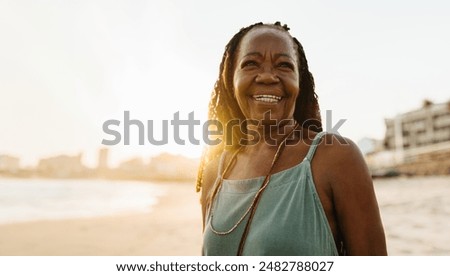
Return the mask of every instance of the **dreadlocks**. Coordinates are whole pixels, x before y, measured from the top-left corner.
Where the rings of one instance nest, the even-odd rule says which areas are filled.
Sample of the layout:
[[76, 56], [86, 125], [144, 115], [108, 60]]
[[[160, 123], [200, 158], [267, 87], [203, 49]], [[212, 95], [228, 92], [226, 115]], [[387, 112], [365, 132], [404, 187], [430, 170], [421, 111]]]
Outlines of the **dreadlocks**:
[[235, 131], [228, 133], [227, 123], [236, 119], [242, 122], [245, 118], [233, 94], [233, 78], [235, 57], [240, 43], [243, 37], [252, 29], [258, 27], [271, 27], [288, 33], [292, 38], [297, 51], [297, 55], [299, 60], [299, 71], [300, 93], [296, 101], [294, 113], [294, 119], [303, 127], [320, 132], [322, 129], [317, 94], [315, 93], [314, 80], [312, 75], [309, 71], [305, 54], [302, 46], [298, 40], [289, 34], [289, 28], [286, 24], [282, 25], [279, 21], [273, 24], [264, 24], [260, 22], [243, 28], [237, 33], [232, 38], [226, 46], [220, 66], [220, 72], [211, 95], [211, 99], [209, 103], [209, 120], [217, 120], [224, 126], [223, 133], [220, 137], [222, 141], [219, 145], [207, 147], [202, 156], [197, 178], [196, 188], [197, 192], [201, 190], [204, 169], [207, 163], [217, 157], [227, 147], [236, 148], [243, 134], [239, 131]]

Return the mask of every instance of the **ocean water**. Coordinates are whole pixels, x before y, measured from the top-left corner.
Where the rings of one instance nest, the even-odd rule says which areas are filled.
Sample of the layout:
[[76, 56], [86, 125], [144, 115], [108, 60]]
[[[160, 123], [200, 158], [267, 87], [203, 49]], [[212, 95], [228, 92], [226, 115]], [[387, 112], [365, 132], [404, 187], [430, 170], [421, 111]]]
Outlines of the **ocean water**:
[[166, 192], [163, 187], [154, 184], [135, 181], [128, 181], [61, 179], [26, 179], [0, 178], [0, 224], [41, 220], [51, 220], [73, 218], [82, 218], [123, 214], [135, 212], [150, 212], [153, 206], [157, 204], [158, 198]]

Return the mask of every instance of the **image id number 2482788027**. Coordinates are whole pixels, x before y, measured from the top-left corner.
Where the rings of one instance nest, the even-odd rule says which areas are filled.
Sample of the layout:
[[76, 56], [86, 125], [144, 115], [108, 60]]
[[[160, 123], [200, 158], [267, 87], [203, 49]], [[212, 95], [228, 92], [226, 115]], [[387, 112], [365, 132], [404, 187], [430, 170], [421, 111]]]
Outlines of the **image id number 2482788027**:
[[333, 261], [275, 261], [267, 262], [261, 261], [259, 264], [259, 271], [330, 271], [334, 263]]

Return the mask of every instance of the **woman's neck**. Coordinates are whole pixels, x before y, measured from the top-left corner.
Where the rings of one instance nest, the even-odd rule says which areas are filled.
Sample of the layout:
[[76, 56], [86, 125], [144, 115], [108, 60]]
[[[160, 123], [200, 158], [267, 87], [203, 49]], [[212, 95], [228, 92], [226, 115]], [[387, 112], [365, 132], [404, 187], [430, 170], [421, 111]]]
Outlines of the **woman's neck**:
[[284, 120], [277, 124], [265, 124], [253, 125], [247, 126], [247, 134], [245, 143], [248, 150], [254, 151], [260, 150], [266, 148], [277, 148], [282, 141], [286, 139], [291, 140], [299, 136], [294, 134], [290, 134], [296, 127], [295, 131], [299, 130], [298, 126], [293, 118], [292, 120]]

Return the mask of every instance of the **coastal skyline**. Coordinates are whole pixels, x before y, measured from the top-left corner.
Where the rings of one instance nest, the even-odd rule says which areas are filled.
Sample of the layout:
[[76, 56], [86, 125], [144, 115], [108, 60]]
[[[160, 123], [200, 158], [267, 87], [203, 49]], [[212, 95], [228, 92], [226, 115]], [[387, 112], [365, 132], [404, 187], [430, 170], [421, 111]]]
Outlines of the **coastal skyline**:
[[62, 154], [39, 159], [35, 166], [23, 166], [19, 157], [10, 155], [4, 155], [0, 154], [0, 178], [7, 177], [27, 179], [40, 178], [61, 179], [97, 179], [120, 180], [161, 181], [194, 181], [197, 174], [197, 169], [199, 162], [199, 158], [190, 158], [180, 155], [174, 155], [169, 153], [163, 152], [156, 156], [148, 157], [134, 156], [113, 165], [110, 164], [109, 149], [105, 147], [98, 150], [97, 165], [88, 167], [83, 157], [83, 152], [73, 155]]
[[[444, 1], [378, 1], [374, 4], [348, 0], [337, 3], [326, 3], [319, 1], [281, 1], [275, 6], [269, 2], [249, 1], [237, 5], [238, 1], [231, 1], [222, 7], [206, 1], [100, 1], [69, 3], [49, 0], [45, 5], [23, 0], [0, 2], [0, 31], [3, 35], [0, 47], [0, 153], [19, 156], [25, 165], [35, 165], [40, 157], [62, 154], [74, 155], [81, 151], [85, 153], [86, 165], [93, 166], [97, 159], [97, 150], [105, 136], [101, 126], [106, 120], [122, 118], [124, 110], [129, 110], [135, 119], [156, 121], [170, 120], [175, 112], [179, 112], [182, 119], [194, 110], [202, 124], [206, 119], [209, 96], [218, 74], [219, 65], [225, 44], [239, 28], [259, 21], [287, 23], [291, 28], [291, 33], [302, 42], [315, 81], [323, 118], [327, 109], [333, 111], [333, 120], [348, 119], [339, 132], [357, 142], [366, 136], [382, 140], [384, 133], [384, 119], [420, 107], [425, 98], [437, 103], [449, 101], [450, 87], [446, 79], [450, 60], [450, 39], [446, 34], [450, 21], [447, 15], [450, 8], [450, 4]], [[164, 151], [194, 157], [200, 155], [203, 146], [169, 144], [165, 146], [118, 145], [110, 148], [112, 164], [116, 164], [132, 156], [154, 156]], [[200, 127], [195, 135], [201, 138]]]

